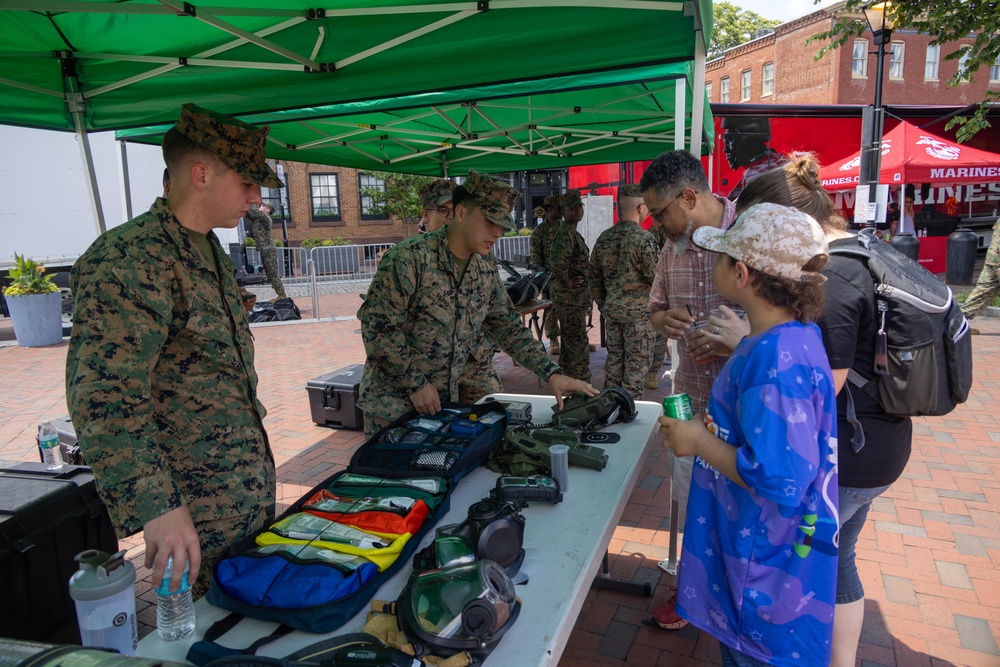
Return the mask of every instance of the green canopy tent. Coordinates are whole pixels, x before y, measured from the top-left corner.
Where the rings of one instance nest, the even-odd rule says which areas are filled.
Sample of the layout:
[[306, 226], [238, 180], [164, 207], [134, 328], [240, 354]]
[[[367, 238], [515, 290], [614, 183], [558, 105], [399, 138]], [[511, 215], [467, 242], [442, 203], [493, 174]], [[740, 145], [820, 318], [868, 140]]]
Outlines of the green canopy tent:
[[[684, 147], [695, 126], [691, 111], [695, 98], [692, 80], [694, 66], [691, 62], [593, 73], [345, 104], [242, 117], [251, 122], [270, 122], [268, 157], [323, 164], [434, 175], [463, 173], [470, 168], [490, 172], [648, 159], [664, 149]], [[157, 144], [170, 125], [117, 131], [117, 139]], [[701, 130], [713, 127], [707, 105], [702, 105]], [[711, 134], [701, 137], [710, 143]]]
[[[177, 0], [0, 0], [0, 123], [76, 131], [91, 175], [93, 209], [101, 210], [86, 137], [88, 131], [132, 128], [173, 122], [181, 104], [190, 101], [230, 114], [268, 114], [328, 105], [342, 105], [584, 74], [694, 61], [692, 89], [702, 90], [705, 52], [711, 34], [711, 0], [676, 2], [660, 0], [449, 0], [335, 0], [325, 9], [305, 0], [213, 0], [211, 7]], [[704, 99], [694, 96], [692, 136], [701, 142]]]

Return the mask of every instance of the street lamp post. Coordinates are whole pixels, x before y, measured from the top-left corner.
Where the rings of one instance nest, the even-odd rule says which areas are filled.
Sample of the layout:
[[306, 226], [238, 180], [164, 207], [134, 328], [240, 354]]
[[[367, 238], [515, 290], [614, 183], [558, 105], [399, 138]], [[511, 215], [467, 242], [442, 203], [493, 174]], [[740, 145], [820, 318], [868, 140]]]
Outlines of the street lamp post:
[[[874, 2], [864, 6], [865, 17], [873, 34], [874, 42], [877, 47], [877, 69], [875, 81], [875, 90], [874, 105], [868, 122], [862, 123], [865, 134], [862, 138], [864, 159], [861, 161], [859, 179], [862, 184], [868, 185], [869, 202], [875, 198], [880, 175], [881, 147], [884, 125], [884, 112], [882, 106], [882, 93], [886, 47], [889, 42], [894, 26], [891, 16], [889, 2]], [[866, 217], [868, 227], [874, 227], [876, 223], [875, 216], [869, 213]]]

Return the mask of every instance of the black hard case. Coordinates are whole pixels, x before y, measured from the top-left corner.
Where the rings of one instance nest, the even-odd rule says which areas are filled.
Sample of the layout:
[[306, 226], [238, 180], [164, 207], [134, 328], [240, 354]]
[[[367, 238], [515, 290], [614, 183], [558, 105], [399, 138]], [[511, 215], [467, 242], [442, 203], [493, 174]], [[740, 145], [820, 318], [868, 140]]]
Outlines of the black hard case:
[[364, 364], [356, 364], [326, 374], [309, 381], [306, 388], [308, 392], [312, 419], [317, 425], [335, 428], [358, 430], [363, 429], [363, 414], [357, 404]]
[[97, 549], [110, 553], [118, 551], [118, 542], [106, 507], [98, 495], [93, 474], [88, 466], [67, 466], [55, 471], [47, 471], [42, 463], [0, 461], [0, 602], [0, 636], [30, 640], [48, 640], [63, 643], [79, 641], [74, 604], [69, 595], [68, 583], [71, 576], [79, 568], [73, 557], [86, 549]]

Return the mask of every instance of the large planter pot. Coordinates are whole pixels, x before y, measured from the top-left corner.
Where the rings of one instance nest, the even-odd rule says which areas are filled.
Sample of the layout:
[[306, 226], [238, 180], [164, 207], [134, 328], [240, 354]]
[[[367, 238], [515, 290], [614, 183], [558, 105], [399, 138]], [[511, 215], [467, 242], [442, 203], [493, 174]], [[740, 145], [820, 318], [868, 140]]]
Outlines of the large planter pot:
[[51, 293], [16, 296], [5, 296], [18, 345], [22, 347], [38, 347], [61, 343], [63, 337], [61, 303], [61, 293], [57, 291]]

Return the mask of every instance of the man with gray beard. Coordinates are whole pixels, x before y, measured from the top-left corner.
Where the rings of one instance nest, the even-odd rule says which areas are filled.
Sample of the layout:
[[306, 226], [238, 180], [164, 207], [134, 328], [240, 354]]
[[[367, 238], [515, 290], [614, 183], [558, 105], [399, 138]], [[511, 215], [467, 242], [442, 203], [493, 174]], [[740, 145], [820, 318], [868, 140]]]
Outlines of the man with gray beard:
[[[660, 254], [650, 296], [649, 309], [654, 330], [678, 342], [679, 367], [673, 373], [674, 392], [689, 394], [697, 419], [706, 408], [712, 386], [726, 359], [716, 354], [716, 344], [696, 332], [685, 342], [685, 335], [694, 322], [706, 322], [712, 309], [725, 305], [732, 307], [738, 306], [716, 293], [712, 278], [712, 268], [717, 255], [694, 245], [691, 240], [694, 230], [705, 225], [727, 230], [736, 218], [735, 203], [712, 194], [700, 160], [687, 151], [675, 150], [662, 153], [647, 167], [641, 179], [640, 189], [650, 215], [663, 229], [668, 239]], [[686, 509], [694, 457], [678, 458], [671, 453], [671, 499]], [[678, 629], [688, 624], [674, 610], [674, 595], [653, 612], [654, 621], [666, 629]], [[719, 345], [719, 353], [728, 356], [729, 350]]]

